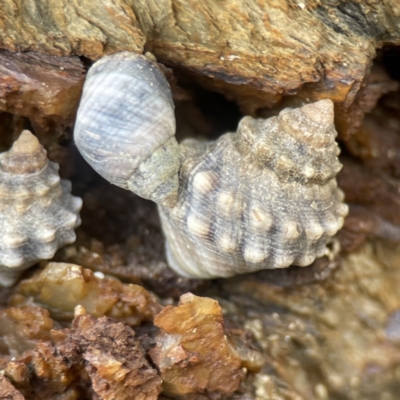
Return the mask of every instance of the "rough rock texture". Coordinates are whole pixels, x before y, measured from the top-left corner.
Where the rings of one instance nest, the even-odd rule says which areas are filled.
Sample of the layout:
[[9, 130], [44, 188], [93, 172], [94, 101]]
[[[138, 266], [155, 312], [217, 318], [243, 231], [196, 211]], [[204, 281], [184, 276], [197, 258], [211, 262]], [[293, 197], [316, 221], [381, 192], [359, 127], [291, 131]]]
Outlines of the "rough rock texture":
[[[149, 353], [160, 371], [163, 382], [163, 388], [166, 393], [175, 396], [182, 396], [197, 393], [215, 392], [222, 394], [230, 394], [237, 390], [244, 377], [243, 362], [240, 356], [229, 341], [224, 329], [222, 312], [218, 302], [212, 299], [198, 297], [188, 293], [182, 296], [177, 307], [169, 306], [156, 316], [154, 323], [162, 330], [156, 338], [157, 346]], [[253, 366], [254, 370], [259, 369], [263, 360], [259, 354], [254, 363], [246, 364]]]
[[162, 308], [155, 296], [141, 286], [132, 284], [123, 284], [117, 280], [105, 277], [101, 272], [96, 274], [89, 270], [73, 264], [59, 263], [49, 263], [45, 269], [30, 279], [22, 281], [10, 302], [15, 305], [33, 301], [37, 304], [48, 309], [58, 319], [73, 319], [75, 307], [79, 305], [83, 306], [88, 313], [96, 317], [100, 317], [105, 315], [125, 322], [132, 326], [138, 325], [143, 321], [152, 321], [154, 317]]
[[0, 376], [0, 399], [9, 400], [25, 400], [24, 396], [3, 376]]
[[33, 349], [36, 345], [38, 340], [50, 340], [50, 331], [53, 327], [53, 321], [50, 317], [49, 312], [45, 309], [35, 306], [29, 305], [20, 307], [10, 307], [0, 311], [0, 354], [7, 354], [11, 356], [15, 356], [24, 352], [24, 351]]
[[400, 350], [398, 344], [399, 321], [397, 317], [400, 306], [399, 286], [400, 282], [399, 255], [399, 245], [377, 242], [365, 244], [355, 252], [345, 257], [333, 276], [324, 283], [311, 284], [295, 287], [284, 287], [269, 283], [257, 276], [249, 276], [245, 279], [235, 278], [224, 282], [223, 289], [227, 303], [221, 302], [227, 319], [232, 319], [253, 332], [263, 350], [267, 362], [254, 383], [257, 392], [270, 385], [276, 388], [285, 385], [303, 399], [378, 399], [377, 393], [385, 393], [385, 398], [396, 399], [400, 389], [398, 382], [398, 370], [400, 363]]
[[[5, 151], [24, 128], [32, 129], [56, 160], [62, 159], [62, 169], [73, 178], [75, 192], [84, 198], [83, 225], [78, 230], [78, 241], [57, 253], [56, 260], [75, 263], [157, 292], [166, 305], [188, 290], [217, 299], [223, 311], [225, 327], [246, 328], [245, 345], [256, 340], [267, 362], [258, 374], [248, 374], [235, 394], [192, 393], [194, 399], [267, 400], [397, 400], [399, 396], [399, 308], [399, 249], [397, 244], [381, 244], [376, 237], [399, 241], [399, 117], [400, 113], [399, 68], [400, 6], [398, 0], [290, 0], [210, 1], [185, 0], [90, 2], [2, 0], [0, 11], [0, 149]], [[351, 210], [339, 238], [344, 249], [353, 254], [345, 254], [334, 263], [325, 261], [308, 269], [293, 268], [205, 284], [176, 277], [168, 268], [163, 253], [163, 240], [154, 206], [97, 179], [73, 151], [67, 153], [65, 147], [85, 68], [102, 55], [121, 50], [150, 51], [174, 71], [173, 92], [177, 115], [178, 132], [183, 137], [194, 134], [213, 139], [222, 133], [235, 130], [242, 111], [264, 116], [275, 115], [283, 108], [329, 97], [335, 104], [335, 121], [344, 153], [339, 183], [345, 191]], [[53, 331], [53, 342], [43, 341], [20, 357], [18, 353], [35, 345], [37, 339], [46, 339], [51, 323], [45, 311], [26, 307], [1, 310], [2, 335], [0, 367], [7, 377], [0, 376], [0, 396], [18, 399], [97, 399], [104, 394], [112, 396], [124, 389], [113, 380], [104, 392], [106, 374], [92, 377], [100, 392], [94, 394], [82, 354], [85, 348], [71, 331]], [[143, 323], [134, 330], [151, 335], [149, 339], [140, 336], [144, 349], [152, 348], [153, 324]], [[5, 307], [14, 289], [0, 289], [0, 304]], [[150, 393], [158, 393], [160, 382], [155, 378]], [[101, 335], [106, 335], [115, 327], [102, 325]], [[110, 352], [113, 366], [120, 360], [118, 354]], [[162, 394], [160, 400], [173, 399]], [[177, 369], [180, 378], [185, 370]], [[368, 237], [374, 242], [365, 244]]]
[[23, 53], [14, 53], [4, 50], [0, 50], [0, 111], [7, 112], [19, 116], [28, 117], [37, 134], [50, 142], [52, 136], [62, 135], [64, 128], [72, 125], [79, 99], [84, 78], [84, 68], [78, 57], [56, 57], [46, 54], [33, 52]]
[[34, 6], [27, 0], [22, 1], [17, 7], [11, 0], [7, 0], [0, 11], [0, 25], [3, 31], [0, 47], [13, 51], [38, 51], [51, 55], [61, 56], [82, 55], [94, 60], [112, 52], [125, 50], [139, 52], [151, 50], [160, 61], [178, 69], [208, 89], [221, 92], [238, 102], [247, 113], [278, 103], [283, 97], [296, 95], [300, 99], [313, 101], [327, 97], [346, 108], [350, 106], [361, 87], [378, 47], [400, 44], [400, 6], [396, 0], [374, 0], [367, 3], [362, 0], [325, 2], [315, 0], [306, 2], [252, 0], [246, 3], [230, 0], [226, 5], [213, 1], [180, 0], [152, 2], [119, 0], [112, 3], [103, 1], [94, 6], [89, 0], [78, 4], [62, 1], [55, 6], [43, 0]]
[[148, 363], [144, 357], [144, 353], [131, 328], [120, 323], [115, 323], [105, 317], [97, 320], [88, 315], [80, 315], [74, 320], [72, 329], [52, 332], [52, 342], [39, 342], [34, 350], [26, 352], [21, 356], [6, 363], [4, 370], [4, 374], [11, 382], [25, 397], [33, 400], [40, 399], [70, 399], [95, 398], [107, 400], [122, 399], [156, 400], [161, 390], [161, 380], [156, 371]]

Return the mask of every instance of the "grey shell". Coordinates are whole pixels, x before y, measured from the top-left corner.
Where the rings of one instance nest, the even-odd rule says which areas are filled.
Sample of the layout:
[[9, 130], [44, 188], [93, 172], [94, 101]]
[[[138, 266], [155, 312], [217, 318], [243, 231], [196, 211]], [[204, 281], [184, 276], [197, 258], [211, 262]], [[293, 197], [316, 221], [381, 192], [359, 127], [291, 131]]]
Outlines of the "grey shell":
[[176, 272], [184, 276], [199, 278], [229, 277], [233, 275], [262, 269], [283, 268], [293, 264], [304, 266], [327, 253], [330, 240], [341, 227], [348, 210], [342, 191], [337, 188], [336, 177], [341, 167], [337, 157], [339, 153], [333, 121], [333, 103], [329, 100], [324, 100], [295, 109], [285, 109], [276, 117], [265, 120], [246, 117], [241, 120], [237, 133], [227, 133], [214, 142], [207, 143], [188, 139], [178, 146], [174, 137], [175, 123], [170, 90], [166, 81], [154, 62], [136, 54], [120, 53], [97, 62], [89, 72], [79, 110], [75, 131], [75, 138], [78, 148], [94, 169], [111, 182], [157, 202], [166, 241], [166, 251], [169, 264]]
[[243, 118], [236, 134], [228, 133], [211, 143], [200, 143], [193, 140], [184, 141], [181, 145], [183, 163], [180, 173], [180, 193], [177, 204], [173, 208], [159, 207], [163, 228], [167, 241], [167, 256], [170, 266], [183, 276], [203, 278], [228, 277], [237, 274], [255, 271], [262, 269], [283, 268], [292, 264], [303, 266], [311, 264], [315, 259], [328, 253], [327, 244], [342, 226], [349, 207], [342, 202], [344, 197], [342, 191], [338, 189], [335, 177], [341, 168], [337, 158], [339, 151], [335, 138], [336, 134], [333, 123], [333, 103], [329, 100], [324, 100], [292, 110], [288, 109], [281, 112], [279, 116], [265, 120], [259, 120], [248, 117]]
[[112, 183], [123, 188], [132, 190], [139, 195], [158, 202], [176, 198], [178, 187], [178, 171], [180, 163], [178, 145], [175, 138], [175, 127], [174, 106], [168, 83], [156, 63], [143, 56], [127, 52], [122, 52], [104, 58], [94, 64], [90, 69], [86, 79], [75, 125], [74, 136], [76, 144], [84, 158], [99, 174]]
[[46, 152], [35, 137], [28, 131], [24, 131], [9, 151], [0, 155], [0, 286], [11, 286], [23, 271], [39, 261], [52, 258], [58, 248], [75, 241], [76, 237], [74, 230], [80, 223], [79, 211], [82, 205], [82, 199], [70, 195], [71, 183], [66, 180], [60, 180], [58, 173], [59, 165], [47, 160]]

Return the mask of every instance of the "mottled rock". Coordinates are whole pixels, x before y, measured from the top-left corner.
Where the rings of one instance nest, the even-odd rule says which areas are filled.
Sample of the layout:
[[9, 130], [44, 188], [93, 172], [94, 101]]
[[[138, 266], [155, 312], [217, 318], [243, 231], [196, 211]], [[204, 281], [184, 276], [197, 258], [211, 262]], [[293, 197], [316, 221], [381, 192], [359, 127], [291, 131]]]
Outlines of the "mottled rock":
[[255, 276], [248, 276], [240, 281], [226, 280], [223, 285], [225, 295], [234, 305], [232, 309], [227, 308], [224, 318], [232, 319], [252, 332], [262, 349], [267, 362], [256, 380], [266, 380], [265, 388], [281, 390], [282, 384], [302, 398], [312, 400], [324, 398], [363, 399], [375, 400], [379, 391], [388, 393], [388, 398], [395, 399], [399, 389], [397, 374], [400, 352], [396, 337], [398, 328], [397, 315], [400, 305], [399, 287], [400, 283], [399, 245], [376, 241], [364, 245], [341, 260], [341, 265], [326, 282], [287, 288], [269, 284]]
[[364, 2], [305, 2], [293, 3], [282, 0], [271, 2], [253, 0], [246, 4], [232, 0], [227, 8], [214, 1], [198, 2], [194, 0], [181, 0], [152, 2], [144, 1], [129, 3], [124, 0], [118, 0], [110, 4], [103, 1], [95, 7], [90, 1], [83, 1], [78, 5], [64, 1], [53, 7], [44, 2], [38, 3], [41, 13], [26, 0], [16, 6], [11, 0], [7, 0], [0, 13], [0, 20], [3, 30], [0, 46], [11, 51], [36, 51], [59, 56], [82, 55], [91, 59], [97, 59], [109, 53], [123, 50], [142, 52], [146, 43], [146, 50], [153, 52], [160, 61], [178, 69], [210, 90], [217, 91], [238, 102], [247, 113], [276, 104], [285, 96], [295, 96], [313, 101], [328, 97], [347, 108], [353, 102], [374, 57], [376, 48], [400, 43], [399, 24], [400, 9], [396, 0]]
[[33, 349], [39, 340], [50, 340], [50, 332], [53, 327], [53, 321], [50, 317], [49, 312], [45, 309], [36, 306], [28, 305], [20, 307], [10, 307], [0, 311], [0, 354], [7, 354], [11, 356], [16, 356], [23, 353], [24, 351]]
[[4, 366], [4, 374], [19, 391], [26, 397], [33, 400], [44, 399], [65, 399], [100, 398], [105, 400], [124, 399], [156, 400], [161, 390], [161, 379], [158, 375], [156, 370], [149, 365], [144, 356], [144, 352], [134, 336], [134, 332], [127, 326], [120, 323], [115, 323], [105, 317], [97, 320], [81, 311], [81, 315], [75, 318], [71, 329], [52, 331], [52, 342], [46, 341], [39, 342], [35, 349], [24, 353], [19, 357], [11, 360]]
[[3, 376], [0, 375], [0, 399], [5, 400], [25, 400], [24, 396]]
[[97, 317], [106, 315], [115, 319], [122, 320], [133, 326], [138, 325], [144, 320], [151, 321], [162, 308], [156, 297], [141, 286], [132, 284], [123, 284], [115, 279], [105, 277], [103, 273], [94, 273], [90, 270], [84, 269], [78, 265], [52, 262], [48, 264], [44, 270], [27, 280], [22, 281], [11, 301], [14, 305], [29, 301], [33, 301], [38, 304], [49, 309], [53, 315], [59, 319], [72, 319], [76, 305], [82, 305], [90, 315]]
[[156, 370], [151, 367], [145, 358], [139, 343], [134, 337], [134, 332], [128, 327], [120, 323], [116, 324], [104, 317], [95, 321], [91, 316], [78, 316], [73, 325], [76, 330], [74, 334], [83, 350], [83, 358], [86, 362], [86, 370], [91, 380], [94, 392], [102, 399], [107, 400], [119, 399], [124, 400], [134, 399], [143, 400], [156, 400], [161, 390], [161, 379], [158, 375]]
[[[168, 395], [181, 396], [197, 393], [210, 393], [230, 394], [237, 390], [245, 374], [242, 368], [244, 363], [239, 354], [229, 341], [225, 331], [221, 309], [217, 301], [207, 298], [203, 298], [187, 293], [181, 297], [178, 307], [169, 306], [156, 316], [154, 323], [162, 330], [156, 338], [157, 345], [150, 353], [162, 376], [164, 390]], [[260, 358], [255, 364], [260, 368]]]
[[62, 130], [55, 125], [71, 126], [78, 105], [84, 78], [84, 67], [77, 56], [65, 57], [56, 57], [46, 54], [33, 52], [23, 53], [14, 53], [4, 50], [0, 50], [0, 111], [6, 112], [21, 116], [28, 117], [36, 128], [37, 133], [61, 134]]

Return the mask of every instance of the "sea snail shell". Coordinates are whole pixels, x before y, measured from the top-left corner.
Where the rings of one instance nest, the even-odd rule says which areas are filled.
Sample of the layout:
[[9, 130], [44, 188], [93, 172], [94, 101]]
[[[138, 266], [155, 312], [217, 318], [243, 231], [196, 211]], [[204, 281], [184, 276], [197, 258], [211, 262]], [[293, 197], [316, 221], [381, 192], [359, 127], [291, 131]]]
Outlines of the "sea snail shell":
[[58, 248], [75, 241], [76, 237], [74, 230], [80, 223], [79, 211], [82, 205], [82, 199], [70, 195], [71, 183], [66, 180], [60, 180], [58, 173], [58, 164], [48, 161], [46, 152], [37, 139], [31, 132], [24, 130], [10, 150], [0, 154], [0, 286], [10, 286], [15, 283], [22, 272], [39, 261], [52, 258]]
[[77, 146], [91, 165], [110, 181], [157, 202], [166, 239], [167, 258], [171, 267], [181, 275], [198, 278], [228, 277], [237, 274], [263, 269], [282, 268], [292, 264], [304, 266], [327, 253], [327, 244], [341, 227], [348, 210], [343, 193], [337, 186], [335, 178], [341, 167], [337, 157], [339, 153], [333, 121], [333, 103], [329, 100], [323, 100], [295, 109], [285, 109], [276, 117], [265, 119], [242, 118], [236, 133], [227, 133], [214, 142], [199, 142], [190, 138], [177, 146], [173, 136], [174, 123], [170, 91], [165, 79], [153, 62], [135, 54], [121, 53], [103, 59], [92, 67], [85, 85], [75, 132]]

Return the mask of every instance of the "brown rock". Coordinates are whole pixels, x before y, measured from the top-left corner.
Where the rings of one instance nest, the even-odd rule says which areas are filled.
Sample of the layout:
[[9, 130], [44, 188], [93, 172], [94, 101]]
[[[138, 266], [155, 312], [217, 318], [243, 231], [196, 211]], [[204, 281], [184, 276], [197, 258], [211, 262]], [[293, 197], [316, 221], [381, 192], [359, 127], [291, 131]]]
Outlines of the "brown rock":
[[396, 340], [400, 325], [397, 318], [400, 308], [400, 298], [398, 288], [400, 282], [399, 245], [385, 243], [375, 240], [372, 244], [368, 242], [342, 260], [341, 265], [325, 283], [317, 283], [294, 287], [284, 288], [269, 284], [254, 276], [244, 277], [240, 282], [228, 280], [223, 282], [224, 297], [233, 303], [232, 309], [223, 315], [228, 319], [232, 318], [254, 334], [266, 359], [265, 366], [255, 380], [256, 392], [262, 394], [264, 389], [269, 388], [266, 393], [281, 393], [282, 387], [293, 391], [302, 398], [309, 400], [337, 398], [375, 400], [384, 391], [389, 398], [396, 398], [399, 389], [397, 373], [400, 357], [400, 349]]
[[130, 284], [123, 284], [117, 280], [105, 277], [102, 273], [94, 273], [77, 265], [62, 263], [49, 263], [45, 269], [28, 280], [22, 281], [18, 288], [17, 293], [12, 299], [11, 303], [17, 305], [31, 300], [49, 309], [53, 315], [60, 319], [72, 319], [76, 305], [82, 305], [90, 315], [97, 317], [106, 315], [126, 322], [133, 326], [138, 325], [144, 320], [151, 321], [162, 308], [156, 297], [141, 286]]
[[223, 394], [229, 394], [237, 390], [244, 377], [244, 372], [242, 368], [242, 360], [238, 353], [232, 347], [226, 336], [221, 309], [217, 301], [207, 298], [198, 297], [190, 293], [183, 295], [177, 307], [169, 306], [157, 315], [154, 322], [162, 331], [156, 338], [157, 345], [150, 353], [162, 376], [164, 392], [171, 395], [182, 396], [197, 393], [217, 392]]
[[36, 51], [59, 56], [82, 55], [91, 59], [97, 59], [109, 53], [124, 50], [143, 52], [144, 46], [162, 62], [177, 69], [210, 90], [220, 92], [233, 99], [248, 113], [277, 104], [283, 97], [296, 95], [304, 101], [313, 101], [327, 97], [347, 109], [353, 102], [364, 81], [377, 47], [400, 44], [400, 6], [396, 0], [318, 2], [314, 1], [293, 3], [284, 0], [266, 1], [252, 0], [245, 4], [236, 0], [226, 7], [215, 1], [180, 0], [151, 2], [147, 1], [128, 3], [124, 0], [118, 0], [110, 4], [102, 2], [94, 6], [90, 0], [81, 1], [79, 6], [63, 0], [54, 7], [42, 1], [32, 8], [25, 0], [18, 7], [8, 0], [0, 12], [0, 22], [3, 32], [0, 46], [11, 51]]
[[161, 389], [161, 379], [158, 375], [156, 370], [150, 367], [138, 342], [134, 337], [134, 333], [131, 328], [120, 323], [116, 324], [104, 317], [95, 321], [92, 317], [86, 315], [78, 317], [74, 322], [75, 335], [83, 352], [83, 358], [86, 362], [86, 369], [91, 380], [94, 392], [103, 400], [126, 400], [130, 399], [145, 400], [157, 399]]
[[50, 317], [49, 312], [45, 309], [31, 305], [21, 307], [10, 307], [0, 311], [0, 354], [8, 354], [12, 356], [17, 356], [25, 351], [35, 348], [39, 340], [50, 340], [50, 332], [53, 327], [53, 321]]
[[33, 5], [26, 0], [17, 5], [11, 1], [5, 0], [0, 11], [0, 23], [3, 33], [0, 39], [0, 46], [14, 52], [37, 51], [59, 56], [67, 56], [72, 54], [81, 55], [91, 58], [97, 58], [106, 53], [120, 50], [141, 51], [146, 38], [138, 27], [138, 22], [130, 7], [122, 1], [110, 3], [93, 3], [89, 1], [77, 4], [65, 1], [52, 4], [44, 2]]
[[161, 390], [161, 380], [156, 371], [147, 362], [139, 342], [134, 337], [134, 333], [131, 328], [120, 323], [115, 323], [105, 317], [97, 320], [88, 315], [80, 315], [74, 320], [72, 329], [52, 332], [53, 342], [39, 342], [34, 350], [28, 351], [21, 356], [8, 362], [4, 369], [4, 374], [12, 383], [26, 398], [34, 400], [44, 399], [76, 400], [86, 398], [97, 398], [107, 400], [123, 400], [127, 399], [156, 400]]
[[5, 377], [0, 375], [0, 400], [25, 400], [25, 398]]
[[84, 68], [78, 57], [74, 56], [66, 57], [56, 57], [40, 53], [13, 53], [0, 49], [0, 111], [6, 112], [29, 118], [37, 134], [43, 135], [52, 129], [51, 134], [62, 133], [60, 126], [64, 127], [72, 125], [79, 100], [84, 79]]

